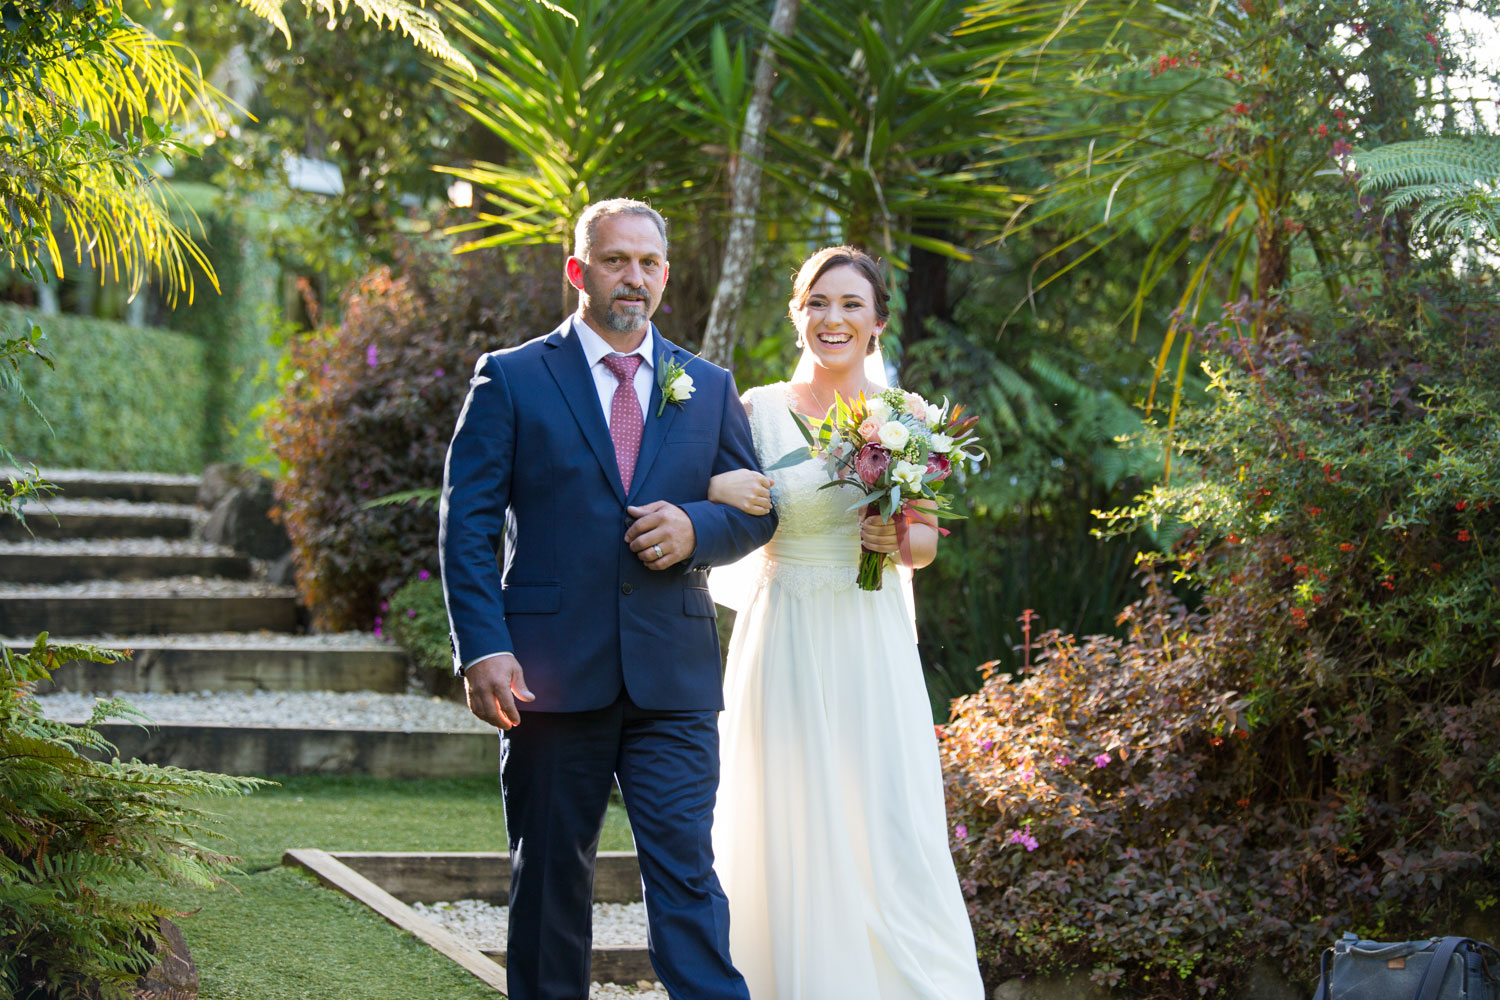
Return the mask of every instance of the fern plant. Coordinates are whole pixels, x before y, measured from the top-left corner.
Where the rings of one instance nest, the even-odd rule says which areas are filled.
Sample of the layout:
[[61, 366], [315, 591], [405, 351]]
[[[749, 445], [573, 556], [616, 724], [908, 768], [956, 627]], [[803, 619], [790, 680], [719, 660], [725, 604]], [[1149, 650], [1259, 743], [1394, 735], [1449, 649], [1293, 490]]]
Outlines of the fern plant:
[[51, 643], [44, 632], [26, 652], [0, 646], [0, 898], [0, 998], [86, 995], [122, 998], [155, 958], [159, 918], [173, 914], [151, 890], [166, 884], [207, 888], [221, 882], [237, 861], [196, 842], [216, 821], [197, 804], [205, 796], [244, 794], [265, 781], [99, 758], [114, 751], [96, 727], [104, 718], [136, 715], [120, 701], [100, 702], [87, 724], [73, 725], [43, 718], [32, 689], [61, 663], [74, 660], [106, 662], [122, 654], [89, 646]]
[[1361, 174], [1360, 194], [1379, 194], [1385, 213], [1410, 212], [1412, 228], [1424, 228], [1431, 236], [1478, 240], [1492, 250], [1500, 249], [1500, 136], [1440, 136], [1385, 145], [1357, 154], [1356, 161]]

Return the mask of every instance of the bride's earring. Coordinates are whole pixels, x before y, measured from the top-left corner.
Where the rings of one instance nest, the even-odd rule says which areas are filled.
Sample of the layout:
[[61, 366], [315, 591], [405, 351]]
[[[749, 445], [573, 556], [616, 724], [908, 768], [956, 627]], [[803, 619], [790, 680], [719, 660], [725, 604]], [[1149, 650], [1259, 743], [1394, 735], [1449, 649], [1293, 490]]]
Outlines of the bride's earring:
[[802, 333], [799, 330], [795, 342], [795, 346], [800, 350], [805, 349], [806, 345], [805, 339]]

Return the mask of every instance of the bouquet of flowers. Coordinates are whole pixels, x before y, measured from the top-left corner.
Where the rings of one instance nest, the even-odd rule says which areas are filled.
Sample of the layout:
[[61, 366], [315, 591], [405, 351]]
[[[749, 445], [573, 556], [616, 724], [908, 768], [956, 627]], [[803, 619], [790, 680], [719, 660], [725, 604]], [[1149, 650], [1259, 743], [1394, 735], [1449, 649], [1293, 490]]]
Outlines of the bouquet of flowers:
[[[932, 404], [918, 394], [891, 387], [868, 399], [864, 394], [851, 401], [836, 396], [834, 405], [820, 423], [792, 411], [813, 455], [826, 460], [831, 481], [824, 488], [848, 484], [861, 490], [861, 498], [848, 509], [863, 508], [888, 520], [897, 520], [904, 551], [906, 522], [913, 520], [936, 527], [935, 518], [963, 518], [951, 510], [950, 474], [965, 463], [974, 466], [988, 455], [977, 443], [976, 417], [961, 418], [962, 407]], [[886, 554], [866, 550], [860, 555], [859, 586], [865, 590], [880, 590]], [[765, 470], [770, 472], [806, 461], [810, 452], [797, 449]]]

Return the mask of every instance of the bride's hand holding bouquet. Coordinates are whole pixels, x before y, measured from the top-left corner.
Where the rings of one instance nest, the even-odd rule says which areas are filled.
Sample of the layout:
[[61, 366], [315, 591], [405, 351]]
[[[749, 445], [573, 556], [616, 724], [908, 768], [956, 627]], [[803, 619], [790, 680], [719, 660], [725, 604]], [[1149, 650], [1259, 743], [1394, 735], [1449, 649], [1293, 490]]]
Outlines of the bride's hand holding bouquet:
[[[793, 415], [808, 444], [808, 451], [797, 449], [764, 471], [769, 473], [807, 460], [809, 453], [826, 461], [831, 481], [823, 488], [850, 484], [861, 491], [861, 498], [847, 509], [862, 508], [894, 526], [898, 550], [904, 563], [913, 563], [906, 534], [911, 521], [936, 528], [936, 520], [964, 517], [952, 510], [954, 491], [952, 473], [967, 466], [973, 468], [988, 455], [978, 443], [975, 417], [962, 417], [962, 406], [932, 404], [918, 394], [891, 387], [869, 397], [862, 393], [851, 401], [838, 396], [825, 417], [817, 423], [794, 410]], [[865, 548], [860, 557], [859, 586], [865, 590], [880, 590], [887, 552]]]

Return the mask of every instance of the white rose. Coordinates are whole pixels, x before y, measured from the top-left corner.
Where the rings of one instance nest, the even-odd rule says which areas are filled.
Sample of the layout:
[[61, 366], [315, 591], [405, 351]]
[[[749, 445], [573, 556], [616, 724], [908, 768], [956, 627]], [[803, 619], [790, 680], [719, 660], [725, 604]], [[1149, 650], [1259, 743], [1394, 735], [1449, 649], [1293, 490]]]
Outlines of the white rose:
[[910, 439], [910, 431], [906, 426], [898, 421], [894, 420], [881, 424], [878, 435], [881, 445], [894, 452], [902, 450], [908, 443]]
[[694, 380], [685, 371], [677, 375], [667, 387], [667, 399], [672, 402], [684, 402], [690, 398], [694, 391]]
[[949, 452], [953, 444], [952, 438], [946, 435], [940, 434], [933, 434], [930, 439], [930, 451], [941, 454], [945, 454]]
[[908, 462], [903, 460], [896, 462], [892, 474], [893, 478], [914, 492], [920, 488], [925, 469], [923, 466]]
[[870, 416], [882, 422], [889, 420], [892, 414], [892, 410], [889, 404], [882, 398], [877, 397], [868, 400], [868, 411]]
[[936, 404], [927, 404], [925, 414], [925, 422], [929, 428], [936, 426], [943, 414], [943, 407]]
[[918, 394], [914, 392], [907, 392], [905, 398], [907, 413], [918, 419], [924, 419], [928, 406], [927, 402]]

